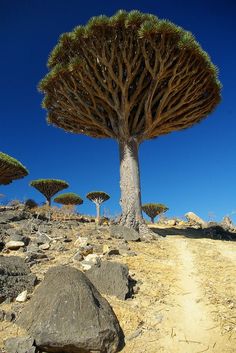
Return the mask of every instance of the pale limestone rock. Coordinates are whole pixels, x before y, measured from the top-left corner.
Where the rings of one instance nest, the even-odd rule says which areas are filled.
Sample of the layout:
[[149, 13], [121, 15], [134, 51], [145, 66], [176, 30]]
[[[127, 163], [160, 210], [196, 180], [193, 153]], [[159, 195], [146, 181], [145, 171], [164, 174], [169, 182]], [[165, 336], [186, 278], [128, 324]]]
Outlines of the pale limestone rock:
[[19, 302], [25, 302], [27, 299], [27, 290], [26, 290], [22, 292], [17, 296], [16, 301]]
[[20, 248], [20, 247], [24, 247], [25, 243], [24, 245], [24, 242], [20, 241], [12, 241], [14, 240], [7, 242], [6, 244], [6, 248], [12, 250], [16, 250]]

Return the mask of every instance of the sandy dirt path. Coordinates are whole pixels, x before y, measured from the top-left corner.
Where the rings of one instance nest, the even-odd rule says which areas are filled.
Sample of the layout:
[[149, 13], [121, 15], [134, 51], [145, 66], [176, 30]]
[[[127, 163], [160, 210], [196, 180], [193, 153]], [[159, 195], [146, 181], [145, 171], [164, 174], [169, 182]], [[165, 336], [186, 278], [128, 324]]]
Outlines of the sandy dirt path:
[[162, 343], [162, 352], [169, 353], [191, 353], [210, 352], [215, 353], [236, 352], [236, 348], [233, 347], [233, 343], [229, 341], [228, 337], [222, 335], [220, 325], [214, 321], [212, 314], [217, 309], [210, 303], [205, 295], [205, 290], [202, 286], [202, 275], [195, 255], [196, 249], [194, 248], [197, 240], [179, 237], [169, 237], [167, 240], [168, 243], [176, 253], [176, 268], [175, 268], [177, 280], [176, 284], [177, 290], [169, 299], [172, 300], [173, 305], [172, 310], [169, 311], [164, 324], [167, 334], [165, 338], [160, 340]]

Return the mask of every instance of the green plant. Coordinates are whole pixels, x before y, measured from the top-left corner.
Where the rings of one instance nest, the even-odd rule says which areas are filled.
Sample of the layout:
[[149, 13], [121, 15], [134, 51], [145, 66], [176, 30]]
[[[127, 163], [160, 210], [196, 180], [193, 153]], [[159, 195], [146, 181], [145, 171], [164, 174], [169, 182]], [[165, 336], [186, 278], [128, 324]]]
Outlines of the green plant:
[[75, 193], [65, 193], [57, 196], [54, 200], [54, 202], [64, 205], [81, 205], [83, 202], [82, 198], [77, 194]]
[[35, 188], [45, 196], [48, 205], [51, 206], [51, 198], [58, 192], [66, 188], [68, 188], [69, 184], [66, 182], [62, 180], [54, 179], [37, 179], [39, 180], [34, 180], [30, 182], [30, 186], [34, 187]]
[[103, 202], [107, 201], [110, 197], [107, 193], [100, 191], [92, 191], [94, 192], [89, 192], [86, 196], [88, 199], [94, 203], [95, 203], [96, 207], [96, 214], [97, 212], [96, 219], [98, 224], [100, 224], [100, 207]]
[[151, 222], [154, 223], [154, 218], [159, 215], [162, 214], [168, 210], [168, 207], [162, 204], [150, 203], [142, 205], [142, 210], [151, 218]]
[[217, 69], [212, 63], [209, 56], [204, 52], [191, 33], [168, 21], [159, 19], [155, 16], [137, 11], [118, 11], [113, 17], [102, 16], [94, 17], [84, 26], [76, 27], [72, 32], [62, 34], [48, 61], [49, 72], [40, 83], [39, 88], [45, 95], [42, 106], [48, 110], [47, 120], [51, 124], [71, 132], [99, 138], [112, 138], [119, 142], [120, 156], [120, 178], [122, 215], [120, 221], [122, 225], [139, 230], [143, 223], [141, 208], [141, 197], [138, 152], [139, 146], [143, 141], [193, 126], [212, 112], [220, 100], [220, 86]]
[[0, 152], [0, 184], [5, 185], [9, 184], [14, 180], [22, 178], [28, 175], [28, 171], [19, 161], [12, 157], [2, 152]]

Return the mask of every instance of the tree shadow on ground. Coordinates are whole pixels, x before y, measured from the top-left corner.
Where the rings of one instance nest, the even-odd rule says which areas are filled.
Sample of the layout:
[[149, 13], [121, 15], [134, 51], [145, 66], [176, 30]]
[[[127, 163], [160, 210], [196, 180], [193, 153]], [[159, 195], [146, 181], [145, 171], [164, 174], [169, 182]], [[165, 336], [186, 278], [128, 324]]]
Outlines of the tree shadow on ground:
[[217, 240], [221, 240], [236, 241], [236, 233], [230, 232], [229, 230], [225, 230], [225, 229], [218, 225], [214, 226], [213, 226], [203, 229], [198, 229], [190, 227], [181, 229], [173, 227], [168, 228], [164, 228], [150, 227], [151, 230], [155, 233], [163, 237], [175, 235], [179, 235], [195, 239], [205, 238]]

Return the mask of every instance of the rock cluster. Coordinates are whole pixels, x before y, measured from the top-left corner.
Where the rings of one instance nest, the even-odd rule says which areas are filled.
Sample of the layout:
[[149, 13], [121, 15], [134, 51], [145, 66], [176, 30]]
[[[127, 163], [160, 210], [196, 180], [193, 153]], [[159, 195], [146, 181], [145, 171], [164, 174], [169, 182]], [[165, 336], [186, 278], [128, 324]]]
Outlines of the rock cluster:
[[12, 300], [16, 298], [19, 294], [26, 290], [32, 291], [36, 281], [36, 275], [32, 274], [29, 268], [22, 258], [15, 256], [0, 256], [0, 303], [7, 299]]

